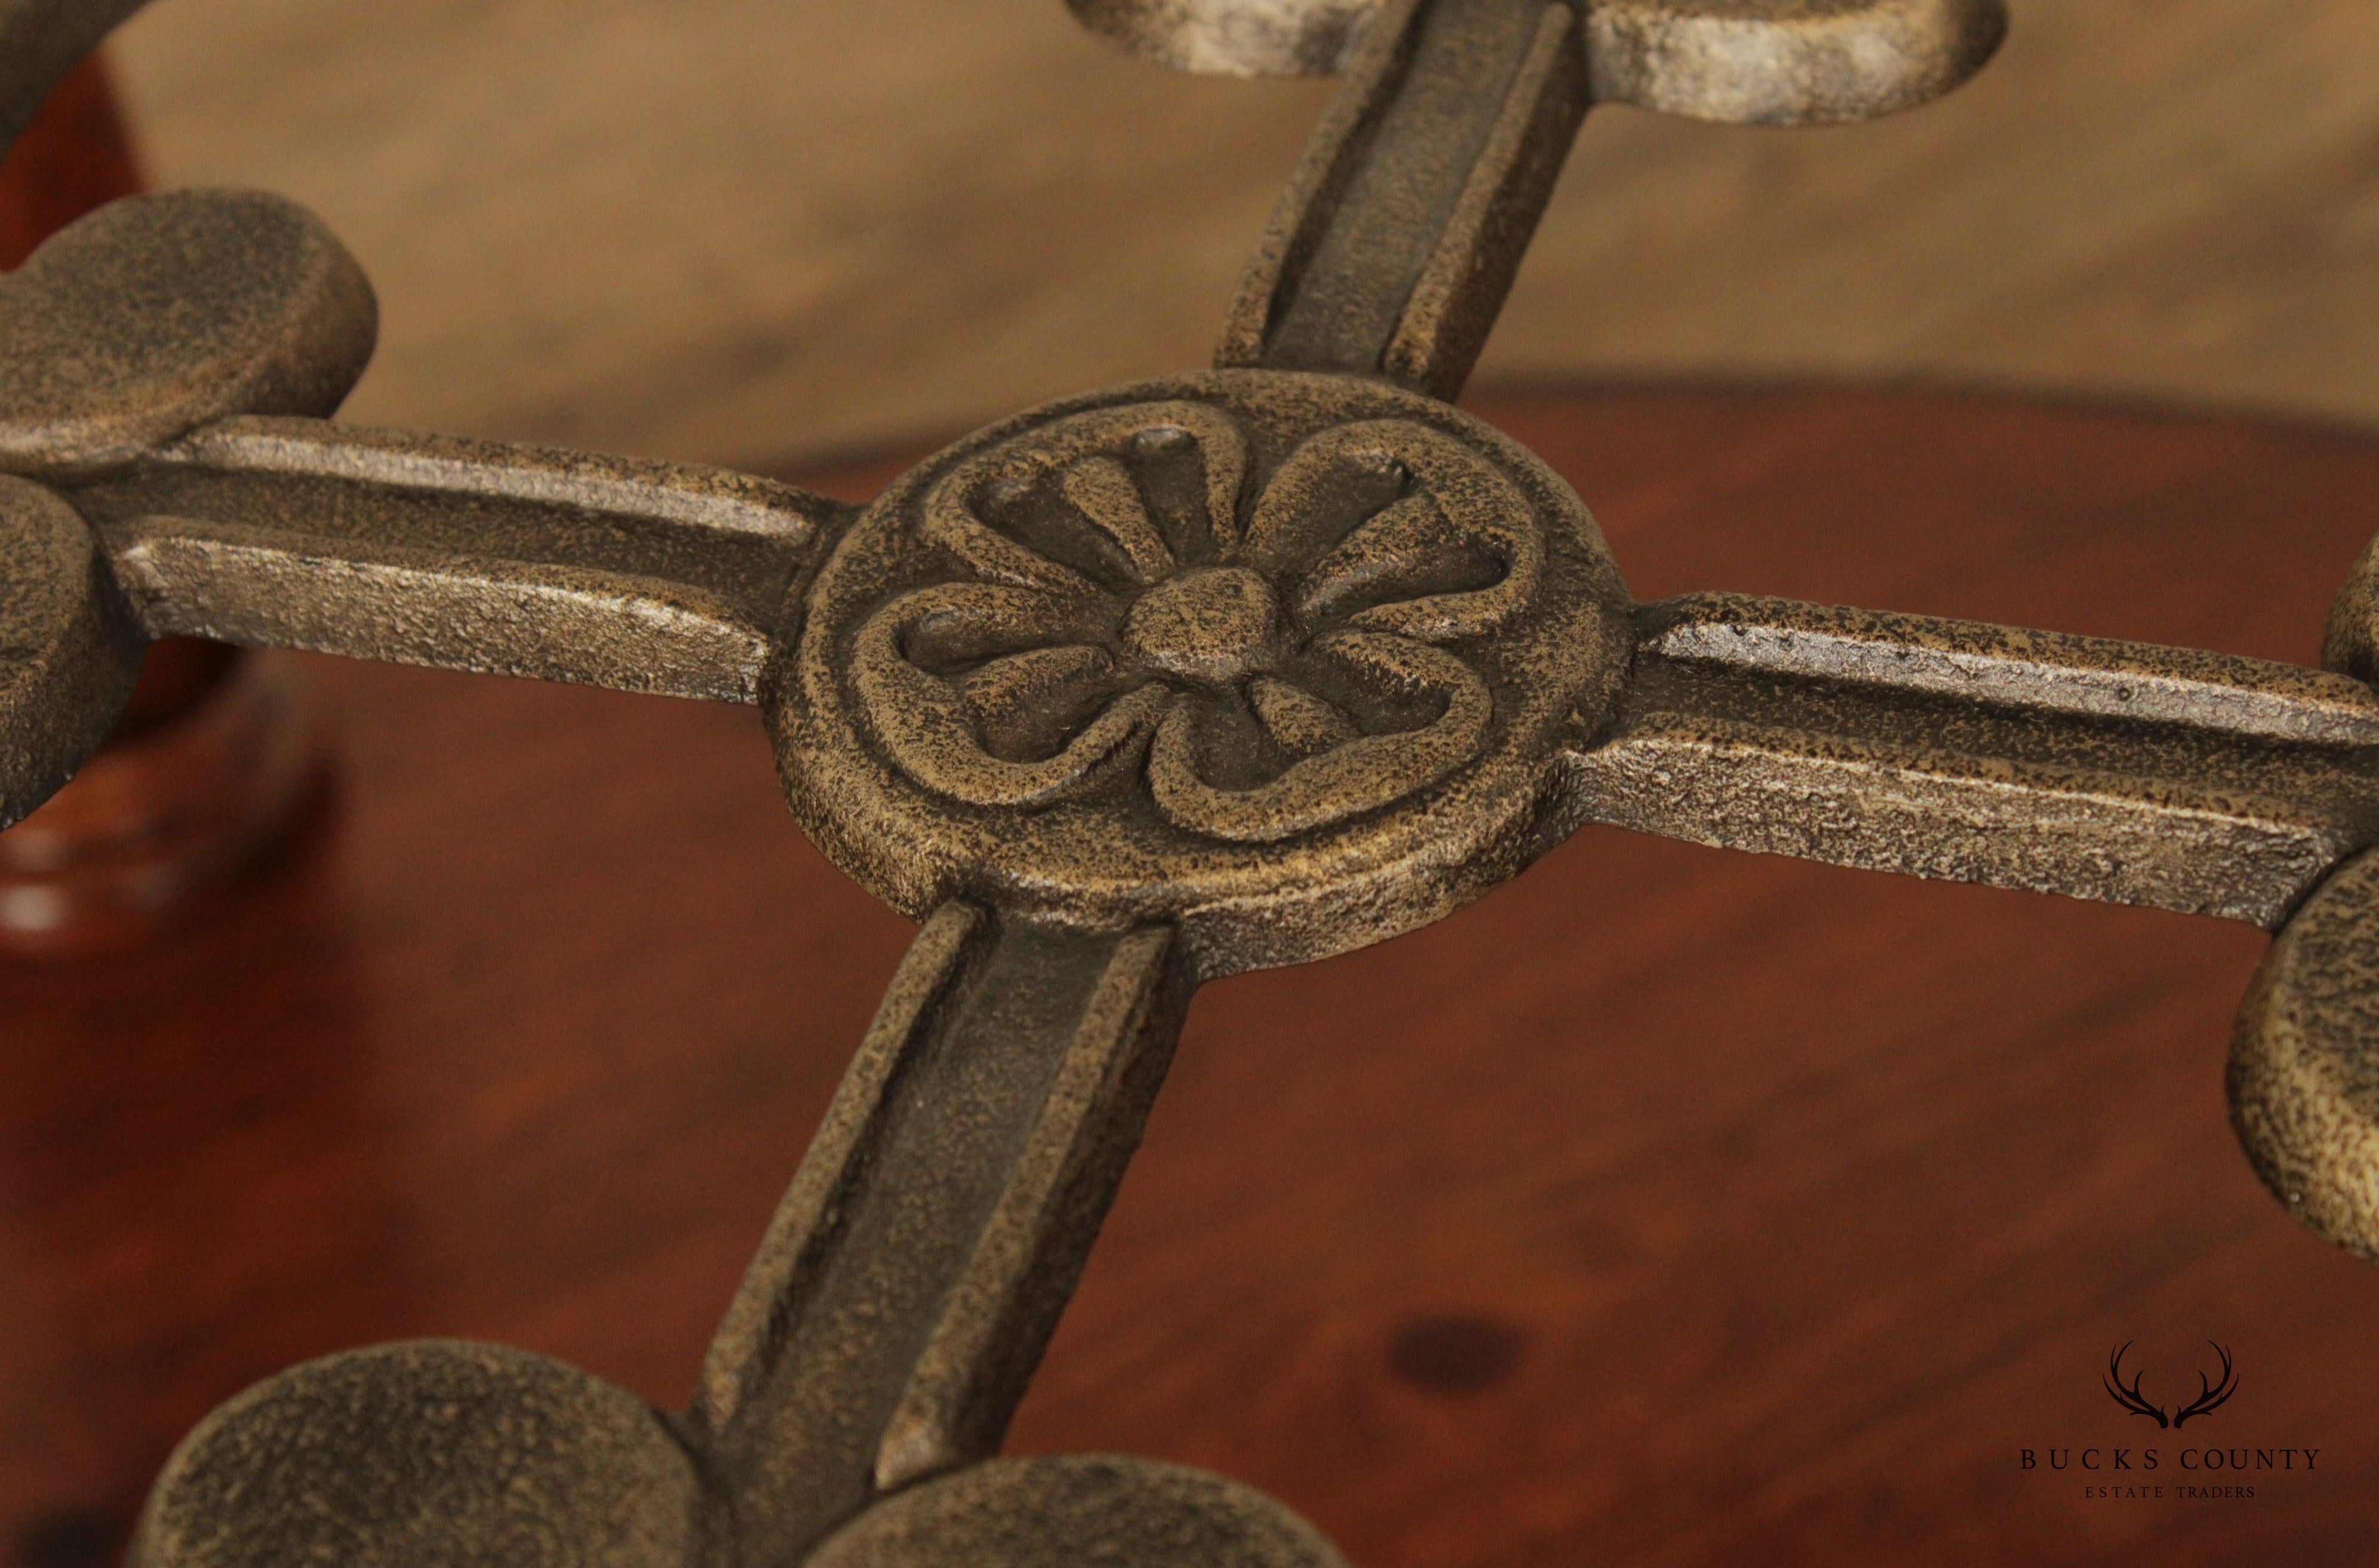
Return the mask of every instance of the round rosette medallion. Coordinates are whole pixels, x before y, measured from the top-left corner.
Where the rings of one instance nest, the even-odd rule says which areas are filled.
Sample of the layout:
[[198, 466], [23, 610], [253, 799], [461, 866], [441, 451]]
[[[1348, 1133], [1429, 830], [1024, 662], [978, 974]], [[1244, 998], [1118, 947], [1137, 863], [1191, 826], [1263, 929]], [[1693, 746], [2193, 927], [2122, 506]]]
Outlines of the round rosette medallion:
[[913, 915], [957, 893], [1100, 925], [1178, 921], [1210, 974], [1322, 956], [1424, 924], [1510, 874], [1547, 840], [1551, 772], [1562, 737], [1596, 727], [1613, 700], [1629, 645], [1627, 597], [1596, 526], [1570, 489], [1517, 445], [1445, 404], [1383, 384], [1337, 376], [1224, 370], [1096, 393], [1032, 412], [963, 440], [895, 483], [855, 522], [805, 595], [797, 646], [773, 674], [769, 707], [788, 793], [812, 837], [870, 888]]

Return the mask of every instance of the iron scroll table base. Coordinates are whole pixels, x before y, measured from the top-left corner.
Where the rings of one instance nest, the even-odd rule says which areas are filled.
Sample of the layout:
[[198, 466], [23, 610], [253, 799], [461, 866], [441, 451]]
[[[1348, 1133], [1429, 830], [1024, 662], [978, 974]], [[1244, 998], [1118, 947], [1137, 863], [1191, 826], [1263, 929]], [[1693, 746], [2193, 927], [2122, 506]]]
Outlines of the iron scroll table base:
[[[326, 421], [369, 356], [374, 307], [359, 269], [312, 218], [269, 197], [183, 194], [118, 203], [58, 237], [0, 293], [2, 526], [0, 820], [38, 805], [107, 730], [146, 639], [185, 633], [760, 705], [797, 817], [831, 858], [924, 926], [719, 1332], [693, 1411], [670, 1417], [574, 1369], [501, 1347], [422, 1343], [337, 1356], [273, 1379], [209, 1417], [159, 1479], [135, 1548], [140, 1562], [1335, 1562], [1328, 1543], [1270, 1501], [1217, 1478], [1132, 1459], [991, 1458], [1113, 1195], [1196, 983], [1373, 942], [1450, 912], [1584, 823], [2245, 920], [2281, 931], [2244, 1011], [2231, 1076], [2239, 1130], [2264, 1179], [2314, 1227], [2363, 1253], [2379, 1249], [2371, 881], [2378, 737], [2368, 561], [2340, 597], [2325, 672], [2174, 649], [1720, 595], [1635, 605], [1576, 497], [1526, 452], [1452, 407], [1588, 103], [1606, 97], [1747, 120], [1845, 117], [1923, 101], [1982, 63], [2000, 25], [1989, 4], [1459, 1], [1386, 6], [1152, 2], [1081, 6], [1091, 22], [1186, 65], [1345, 66], [1348, 75], [1259, 254], [1213, 370], [1068, 400], [966, 439], [857, 509], [735, 474], [344, 428]], [[21, 3], [0, 10], [21, 96], [38, 91], [130, 6]]]

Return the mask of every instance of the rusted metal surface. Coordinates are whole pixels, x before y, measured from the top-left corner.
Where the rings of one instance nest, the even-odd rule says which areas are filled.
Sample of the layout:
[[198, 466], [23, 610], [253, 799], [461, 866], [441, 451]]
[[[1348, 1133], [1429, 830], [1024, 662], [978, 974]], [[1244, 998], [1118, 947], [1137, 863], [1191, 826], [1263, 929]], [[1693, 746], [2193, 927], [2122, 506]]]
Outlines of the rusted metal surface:
[[[2272, 1188], [2325, 1236], [2379, 1254], [2378, 722], [2369, 566], [2340, 598], [2326, 672], [2132, 644], [1721, 595], [1635, 605], [1586, 507], [1528, 452], [1446, 404], [1478, 353], [1577, 123], [1597, 98], [1762, 122], [1843, 118], [1922, 102], [1978, 66], [2003, 24], [1987, 0], [1076, 0], [1087, 22], [1192, 68], [1351, 71], [1254, 262], [1213, 370], [1085, 395], [971, 435], [857, 508], [738, 475], [330, 424], [370, 347], [373, 305], [360, 272], [317, 222], [270, 197], [145, 198], [93, 216], [0, 286], [0, 815], [13, 822], [61, 784], [115, 718], [144, 639], [183, 633], [761, 706], [796, 818], [852, 876], [925, 924], [715, 1341], [694, 1410], [668, 1417], [584, 1373], [515, 1350], [434, 1343], [360, 1351], [293, 1370], [224, 1406], [184, 1444], [152, 1494], [135, 1554], [149, 1568], [284, 1563], [1334, 1563], [1330, 1546], [1275, 1505], [1222, 1480], [1132, 1459], [992, 1457], [1115, 1192], [1198, 982], [1372, 943], [1450, 912], [1588, 821], [1853, 864], [2220, 915], [2280, 931], [2242, 1019], [2230, 1080], [2241, 1140]], [[0, 38], [39, 37], [27, 92], [129, 6], [0, 4]]]

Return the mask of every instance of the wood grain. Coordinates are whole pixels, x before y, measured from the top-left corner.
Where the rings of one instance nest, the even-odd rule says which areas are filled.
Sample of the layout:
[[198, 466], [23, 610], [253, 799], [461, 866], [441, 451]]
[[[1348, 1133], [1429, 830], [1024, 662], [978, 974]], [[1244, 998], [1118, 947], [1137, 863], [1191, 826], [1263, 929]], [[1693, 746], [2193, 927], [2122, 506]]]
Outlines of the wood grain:
[[[2303, 1233], [2255, 1186], [2225, 1126], [2220, 1068], [2230, 1016], [2264, 940], [2245, 927], [1787, 862], [1589, 830], [1467, 913], [1377, 949], [1202, 992], [1144, 1150], [1011, 1439], [1017, 1450], [1132, 1450], [1227, 1470], [1304, 1510], [1368, 1568], [1558, 1564], [2362, 1564], [2379, 1521], [2379, 1275]], [[211, 1405], [292, 1360], [382, 1337], [498, 1338], [569, 1358], [670, 1404], [686, 1399], [703, 1344], [909, 935], [791, 828], [749, 711], [309, 659], [299, 664], [341, 716], [344, 791], [314, 835], [257, 887], [139, 961], [0, 968], [0, 1550], [16, 1568], [104, 1562], [168, 1445]], [[2316, 430], [1983, 398], [1634, 390], [1481, 400], [1588, 496], [1641, 596], [1724, 586], [2310, 659], [2327, 600], [2369, 531], [2379, 442]], [[2021, 1470], [2022, 1449], [2162, 1445], [2162, 1481], [2203, 1441], [2321, 1450], [2314, 1473], [2253, 1477], [2253, 1500], [2085, 1500], [2078, 1473]], [[2099, 1389], [2105, 1355], [2125, 1339], [2153, 1396], [2183, 1393], [2207, 1337], [2233, 1347], [2241, 1392], [2184, 1433], [2156, 1433]]]
[[[1080, 30], [1056, 0], [161, 0], [125, 32], [117, 58], [159, 181], [266, 186], [317, 206], [356, 251], [382, 291], [383, 350], [353, 410], [368, 420], [697, 459], [845, 450], [968, 426], [1086, 388], [1205, 364], [1243, 265], [1328, 90], [1326, 83], [1182, 78], [1123, 54]], [[1867, 126], [1796, 132], [1715, 127], [1613, 106], [1592, 115], [1480, 372], [1483, 383], [1549, 374], [1890, 377], [2086, 390], [2372, 420], [2379, 408], [2379, 8], [2365, 0], [2017, 0], [2009, 43], [1979, 78], [1938, 104]]]

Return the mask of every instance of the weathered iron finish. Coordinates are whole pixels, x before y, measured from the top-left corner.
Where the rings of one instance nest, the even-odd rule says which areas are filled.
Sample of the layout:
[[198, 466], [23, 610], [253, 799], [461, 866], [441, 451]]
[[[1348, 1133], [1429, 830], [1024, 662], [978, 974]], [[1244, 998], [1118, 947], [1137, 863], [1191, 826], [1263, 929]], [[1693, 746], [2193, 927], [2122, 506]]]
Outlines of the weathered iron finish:
[[2276, 928], [2339, 859], [2379, 837], [2379, 694], [2340, 675], [2222, 655], [1733, 596], [1698, 595], [1640, 609], [1643, 635], [1621, 718], [1571, 756], [1583, 809], [1592, 819], [1712, 844], [2228, 918]]
[[[1567, 0], [1585, 30], [1592, 97], [1722, 122], [1782, 124], [1856, 120], [1925, 103], [1963, 81], [1989, 59], [2008, 26], [2002, 0]], [[1375, 14], [1404, 11], [1403, 0], [1067, 0], [1086, 25], [1133, 50], [1177, 68], [1243, 76], [1329, 73], [1345, 68]]]
[[1190, 990], [1173, 934], [1159, 927], [1100, 934], [951, 904], [930, 919], [883, 1005], [712, 1348], [689, 1428], [731, 1481], [750, 1558], [779, 1558], [811, 1544], [876, 1494], [991, 1456], [1110, 1204], [1169, 1060]]
[[111, 551], [119, 583], [149, 636], [185, 635], [732, 702], [755, 702], [783, 593], [808, 555], [851, 509], [765, 479], [712, 469], [291, 419], [235, 417], [217, 421], [107, 472], [61, 486]]
[[318, 219], [280, 198], [248, 192], [178, 192], [118, 199], [64, 230], [0, 286], [0, 352], [13, 370], [0, 392], [0, 466], [51, 477], [115, 466], [205, 423], [234, 414], [328, 415], [343, 401], [368, 363], [377, 331], [376, 300], [360, 268]]
[[2281, 931], [2249, 991], [2234, 1036], [2228, 1076], [2233, 1124], [2259, 1176], [2305, 1223], [2366, 1258], [2379, 1260], [2379, 856], [2366, 849], [2336, 870]]
[[1345, 1568], [1345, 1560], [1313, 1527], [1262, 1494], [1213, 1475], [1145, 1460], [1064, 1455], [993, 1461], [929, 1483], [877, 1504], [829, 1539], [808, 1561], [815, 1568], [1081, 1568], [1088, 1563], [1226, 1565], [1230, 1568]]
[[1548, 0], [1491, 0], [1457, 6], [1394, 0], [1365, 28], [1346, 90], [1331, 105], [1274, 216], [1226, 330], [1217, 363], [1375, 373], [1443, 399], [1455, 396], [1482, 347], [1588, 103], [1577, 12]]
[[1227, 369], [1115, 390], [1036, 411], [963, 441], [894, 484], [850, 529], [804, 596], [800, 646], [775, 676], [767, 706], [789, 799], [815, 842], [879, 896], [912, 915], [959, 895], [1105, 928], [1160, 921], [1178, 930], [1202, 977], [1318, 957], [1430, 922], [1486, 890], [1561, 835], [1548, 813], [1559, 734], [1614, 701], [1633, 636], [1624, 590], [1594, 524], [1557, 478], [1513, 443], [1447, 405], [1372, 380]]
[[73, 510], [48, 490], [14, 478], [0, 478], [0, 824], [13, 824], [60, 789], [104, 740], [131, 694], [146, 641], [109, 570], [107, 558]]
[[[223, 1407], [186, 1441], [154, 1490], [134, 1550], [137, 1562], [219, 1568], [314, 1560], [407, 1568], [425, 1563], [774, 1564], [796, 1560], [878, 1495], [991, 1457], [1087, 1255], [1168, 1063], [1190, 988], [1168, 930], [1093, 933], [949, 904], [929, 919], [886, 998], [712, 1345], [693, 1411], [672, 1419], [589, 1374], [505, 1347], [433, 1342], [351, 1352], [291, 1370]], [[970, 1510], [1038, 1495], [1043, 1472], [1011, 1466], [969, 1486]], [[1003, 1528], [1037, 1541], [1037, 1514], [1019, 1508]], [[1045, 1560], [1060, 1561], [1069, 1524], [1056, 1519]]]
[[1141, 50], [1190, 68], [1332, 69], [1345, 54], [1350, 81], [1328, 110], [1275, 213], [1226, 326], [1216, 363], [1378, 374], [1446, 400], [1458, 393], [1489, 334], [1588, 104], [1615, 100], [1714, 119], [1777, 123], [1862, 118], [1924, 102], [1956, 85], [1987, 61], [2005, 30], [1999, 0], [1377, 0], [1364, 23], [1340, 0], [1070, 0], [1088, 21]]
[[[1588, 821], [1848, 863], [2227, 916], [2281, 932], [2242, 1016], [2230, 1081], [2239, 1130], [2260, 1174], [2323, 1235], [2379, 1256], [2379, 726], [2372, 565], [2360, 567], [2330, 626], [2329, 672], [2050, 633], [1710, 594], [1636, 606], [1583, 504], [1524, 450], [1446, 404], [1477, 356], [1585, 108], [1612, 98], [1730, 120], [1821, 121], [1921, 103], [1977, 67], [2003, 26], [1989, 0], [1074, 0], [1086, 21], [1147, 53], [1199, 69], [1350, 69], [1251, 269], [1214, 369], [1069, 399], [968, 437], [857, 509], [738, 475], [330, 424], [370, 348], [374, 305], [360, 271], [314, 219], [270, 197], [198, 193], [121, 203], [65, 233], [0, 295], [0, 823], [23, 815], [69, 776], [115, 718], [144, 638], [184, 633], [760, 705], [796, 816], [831, 857], [924, 925], [718, 1334], [692, 1412], [668, 1417], [587, 1374], [517, 1350], [439, 1343], [362, 1349], [295, 1369], [225, 1405], [185, 1441], [150, 1498], [134, 1554], [146, 1568], [352, 1564], [1202, 1564], [1331, 1568], [1335, 1552], [1281, 1507], [1223, 1480], [1135, 1459], [992, 1457], [1119, 1182], [1197, 983], [1371, 943], [1448, 913]], [[0, 0], [0, 122], [132, 6]]]

